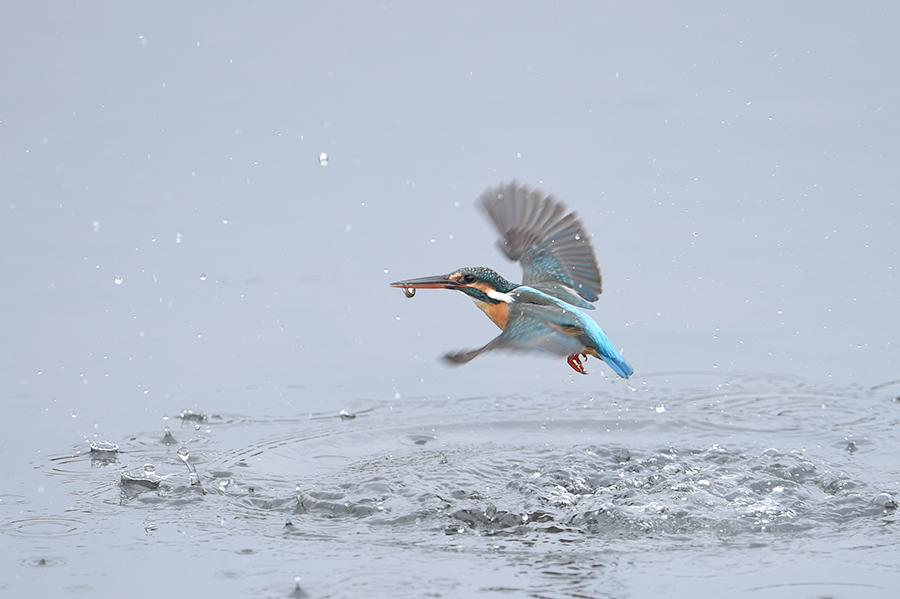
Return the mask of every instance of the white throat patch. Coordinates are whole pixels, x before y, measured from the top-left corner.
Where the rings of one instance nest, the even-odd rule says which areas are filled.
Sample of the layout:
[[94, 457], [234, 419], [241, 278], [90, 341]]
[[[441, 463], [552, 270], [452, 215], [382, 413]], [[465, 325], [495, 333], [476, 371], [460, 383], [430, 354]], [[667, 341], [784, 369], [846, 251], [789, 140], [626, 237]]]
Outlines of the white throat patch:
[[492, 289], [487, 291], [487, 295], [492, 299], [505, 302], [506, 303], [513, 303], [513, 298], [510, 294], [504, 293]]

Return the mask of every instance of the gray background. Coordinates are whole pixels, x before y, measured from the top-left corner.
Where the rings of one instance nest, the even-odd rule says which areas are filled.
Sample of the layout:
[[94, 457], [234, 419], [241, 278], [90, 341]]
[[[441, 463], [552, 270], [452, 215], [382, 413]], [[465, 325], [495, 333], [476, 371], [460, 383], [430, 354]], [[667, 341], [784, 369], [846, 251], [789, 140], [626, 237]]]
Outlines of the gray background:
[[[508, 384], [522, 362], [491, 358], [449, 374], [432, 361], [445, 349], [472, 346], [494, 334], [490, 323], [454, 294], [433, 294], [408, 302], [385, 284], [393, 280], [482, 264], [519, 276], [492, 246], [493, 232], [471, 205], [485, 187], [514, 177], [554, 192], [580, 212], [593, 236], [606, 285], [596, 316], [640, 374], [660, 370], [728, 368], [868, 382], [896, 373], [896, 232], [897, 46], [889, 4], [865, 3], [786, 11], [771, 3], [749, 9], [715, 5], [661, 9], [653, 5], [562, 7], [474, 3], [453, 8], [394, 5], [244, 6], [22, 5], [4, 9], [2, 118], [4, 319], [3, 386], [42, 397], [51, 394], [82, 413], [93, 405], [139, 410], [159, 395], [300, 378], [372, 394], [434, 392], [448, 376], [483, 380], [496, 373]], [[530, 360], [526, 368], [546, 377], [561, 377], [559, 364]]]

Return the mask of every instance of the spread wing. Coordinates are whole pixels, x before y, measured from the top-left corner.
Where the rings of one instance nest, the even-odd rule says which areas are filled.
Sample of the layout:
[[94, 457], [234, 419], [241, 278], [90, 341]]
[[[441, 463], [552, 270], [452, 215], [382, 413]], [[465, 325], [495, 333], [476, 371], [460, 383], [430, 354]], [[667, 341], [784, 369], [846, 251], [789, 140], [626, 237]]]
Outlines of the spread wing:
[[582, 308], [594, 309], [588, 302], [596, 302], [602, 290], [601, 277], [592, 245], [580, 220], [575, 212], [569, 212], [566, 206], [553, 196], [514, 181], [485, 191], [480, 197], [480, 205], [496, 226], [502, 237], [496, 244], [510, 259], [521, 263], [523, 270], [523, 284], [541, 290]]
[[578, 333], [579, 324], [570, 312], [556, 306], [525, 303], [512, 306], [510, 312], [509, 321], [501, 334], [479, 349], [469, 350], [446, 354], [443, 358], [456, 363], [465, 363], [486, 352], [497, 350], [528, 352], [539, 352], [562, 356], [568, 356], [585, 348], [575, 337]]

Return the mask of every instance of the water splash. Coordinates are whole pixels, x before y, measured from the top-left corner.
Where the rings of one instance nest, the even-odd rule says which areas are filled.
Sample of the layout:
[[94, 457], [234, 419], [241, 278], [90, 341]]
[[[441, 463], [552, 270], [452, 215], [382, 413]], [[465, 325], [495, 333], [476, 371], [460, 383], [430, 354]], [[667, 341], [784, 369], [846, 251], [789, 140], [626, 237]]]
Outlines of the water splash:
[[123, 472], [121, 476], [121, 481], [123, 485], [134, 485], [151, 489], [158, 489], [163, 478], [157, 474], [154, 464], [145, 464], [145, 466]]
[[118, 453], [118, 445], [114, 443], [105, 441], [89, 441], [90, 451], [93, 453]]
[[194, 466], [190, 463], [189, 458], [190, 457], [188, 448], [186, 446], [182, 446], [177, 452], [178, 457], [180, 458], [187, 468], [189, 472], [190, 482], [191, 486], [200, 486], [200, 481], [199, 476]]

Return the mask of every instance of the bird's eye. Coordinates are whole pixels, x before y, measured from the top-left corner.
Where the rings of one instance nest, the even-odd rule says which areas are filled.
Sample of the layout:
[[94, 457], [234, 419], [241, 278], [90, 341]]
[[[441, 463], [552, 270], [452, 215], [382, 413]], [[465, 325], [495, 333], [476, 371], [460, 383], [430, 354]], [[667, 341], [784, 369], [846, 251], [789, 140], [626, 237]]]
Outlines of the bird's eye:
[[475, 275], [471, 274], [465, 274], [463, 277], [464, 282], [468, 284], [470, 284], [474, 283], [476, 279]]

